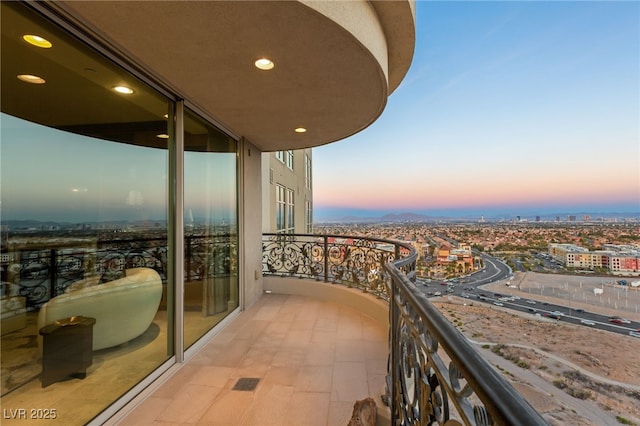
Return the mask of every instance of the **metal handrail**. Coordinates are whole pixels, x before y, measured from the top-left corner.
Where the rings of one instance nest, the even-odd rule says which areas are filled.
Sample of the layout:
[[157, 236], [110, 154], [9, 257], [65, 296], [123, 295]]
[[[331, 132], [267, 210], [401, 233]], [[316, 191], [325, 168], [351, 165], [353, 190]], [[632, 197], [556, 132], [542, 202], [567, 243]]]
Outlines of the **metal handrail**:
[[[134, 267], [147, 267], [155, 270], [166, 283], [168, 250], [165, 236], [156, 236], [142, 237], [136, 236], [127, 238], [117, 237], [93, 241], [85, 241], [80, 237], [75, 241], [38, 242], [33, 244], [24, 244], [16, 247], [2, 248], [0, 266], [2, 285], [0, 289], [3, 295], [10, 292], [9, 287], [16, 287], [19, 295], [25, 297], [27, 310], [36, 310], [50, 299], [65, 292], [66, 288], [75, 281], [93, 276], [105, 281], [117, 278], [122, 275], [124, 269]], [[184, 243], [186, 258], [184, 276], [187, 281], [202, 279], [205, 276], [227, 275], [237, 268], [237, 245], [233, 234], [220, 233], [211, 235], [186, 235]]]
[[[400, 424], [431, 424], [435, 422], [442, 424], [454, 419], [448, 403], [452, 402], [463, 424], [544, 425], [548, 424], [533, 407], [523, 398], [507, 380], [502, 377], [455, 327], [442, 315], [401, 271], [396, 263], [408, 262], [403, 258], [403, 262], [389, 263], [387, 269], [392, 278], [391, 301], [391, 355], [389, 385], [391, 389], [390, 402], [393, 419]], [[430, 380], [421, 377], [420, 385], [416, 384], [416, 396], [412, 401], [399, 389], [407, 389], [402, 373], [407, 371], [401, 367], [407, 362], [407, 357], [414, 359], [421, 354], [425, 365], [410, 372], [426, 372]], [[407, 336], [412, 339], [414, 354], [407, 350], [407, 343], [402, 340]], [[448, 366], [438, 354], [439, 349], [443, 350], [450, 359]], [[419, 318], [418, 323], [408, 324], [410, 318]]]
[[[480, 425], [543, 425], [547, 423], [535, 410], [481, 355], [471, 344], [429, 301], [414, 285], [417, 253], [411, 245], [397, 241], [356, 236], [304, 234], [263, 234], [263, 273], [289, 277], [308, 278], [333, 284], [341, 284], [361, 289], [389, 302], [390, 325], [389, 342], [389, 359], [386, 401], [390, 404], [393, 425], [457, 424]], [[46, 300], [73, 278], [97, 270], [108, 270], [112, 253], [122, 261], [117, 268], [142, 265], [164, 271], [164, 246], [161, 239], [148, 238], [131, 241], [119, 240], [100, 242], [99, 248], [71, 247], [34, 251], [23, 259], [13, 259], [6, 262], [19, 262], [20, 275], [26, 274], [19, 291], [32, 298], [34, 307]], [[228, 268], [234, 269], [236, 265], [227, 263], [237, 249], [227, 235], [187, 238], [185, 250], [190, 250], [193, 264], [184, 274], [197, 278], [206, 273], [222, 273]], [[213, 266], [207, 269], [199, 266], [208, 262]], [[51, 284], [52, 290], [41, 289], [46, 284]], [[93, 265], [96, 255], [102, 259]], [[130, 248], [123, 252], [122, 246]], [[31, 264], [37, 269], [29, 270]]]
[[[547, 425], [540, 415], [482, 356], [471, 344], [429, 301], [414, 285], [417, 253], [411, 245], [397, 241], [365, 237], [305, 234], [263, 234], [263, 274], [314, 279], [319, 281], [356, 287], [389, 301], [390, 318], [389, 359], [387, 382], [387, 395], [382, 396], [391, 407], [392, 425], [456, 424], [479, 425]], [[372, 286], [366, 271], [351, 271], [351, 276], [342, 273], [346, 264], [370, 269], [380, 266], [384, 271], [373, 279], [376, 285]], [[379, 283], [385, 284], [381, 291]], [[344, 245], [351, 245], [348, 251]]]
[[[361, 289], [385, 300], [389, 300], [388, 290], [390, 277], [384, 267], [388, 262], [400, 260], [411, 253], [412, 248], [408, 245], [396, 241], [358, 236], [309, 234], [265, 233], [263, 237], [263, 275], [274, 275], [312, 279]], [[406, 271], [410, 274], [415, 272], [415, 262], [413, 262], [413, 271]]]

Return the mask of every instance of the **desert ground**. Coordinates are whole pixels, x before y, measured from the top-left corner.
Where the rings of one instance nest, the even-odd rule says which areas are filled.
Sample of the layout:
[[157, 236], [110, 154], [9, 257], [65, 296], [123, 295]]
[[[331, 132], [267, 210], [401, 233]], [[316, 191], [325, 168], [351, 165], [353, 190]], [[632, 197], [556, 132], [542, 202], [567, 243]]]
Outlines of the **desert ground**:
[[[450, 297], [431, 300], [485, 356], [545, 418], [552, 425], [640, 425], [640, 338], [617, 334], [526, 314], [468, 299]], [[484, 288], [547, 302], [579, 307], [607, 315], [619, 315], [638, 321], [640, 316], [637, 312], [640, 298], [640, 291], [619, 300], [615, 288], [605, 288], [604, 295], [615, 295], [610, 305], [600, 299], [585, 300], [581, 291], [594, 295], [584, 279], [573, 282], [574, 277], [529, 273], [515, 275], [511, 283], [496, 283]], [[595, 276], [589, 285], [604, 286]]]

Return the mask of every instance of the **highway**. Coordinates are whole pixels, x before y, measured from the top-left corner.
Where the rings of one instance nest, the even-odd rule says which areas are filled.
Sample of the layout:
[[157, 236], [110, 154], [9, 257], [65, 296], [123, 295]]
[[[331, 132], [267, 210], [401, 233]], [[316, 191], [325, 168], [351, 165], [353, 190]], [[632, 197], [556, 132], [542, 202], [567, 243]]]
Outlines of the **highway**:
[[[438, 280], [423, 280], [419, 278], [416, 283], [418, 288], [429, 297], [438, 297], [453, 295], [479, 302], [490, 304], [530, 314], [535, 318], [544, 317], [549, 320], [561, 321], [621, 334], [628, 335], [632, 331], [635, 337], [640, 337], [640, 321], [630, 321], [626, 323], [612, 323], [609, 316], [593, 313], [588, 311], [539, 301], [483, 289], [483, 285], [503, 280], [507, 280], [513, 275], [510, 267], [497, 259], [480, 253], [484, 263], [484, 268], [468, 276], [448, 281]], [[618, 321], [628, 321], [622, 318]]]

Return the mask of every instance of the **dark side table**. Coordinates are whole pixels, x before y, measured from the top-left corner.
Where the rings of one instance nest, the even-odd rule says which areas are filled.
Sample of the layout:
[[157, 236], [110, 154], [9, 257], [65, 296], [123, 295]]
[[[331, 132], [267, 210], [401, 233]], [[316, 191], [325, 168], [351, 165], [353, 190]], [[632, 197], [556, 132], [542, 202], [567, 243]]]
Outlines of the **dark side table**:
[[43, 355], [42, 362], [43, 366], [41, 379], [43, 387], [70, 377], [82, 379], [86, 377], [86, 370], [92, 363], [93, 341], [93, 326], [96, 322], [95, 318], [79, 316], [75, 316], [55, 321], [40, 329], [39, 333], [43, 338]]

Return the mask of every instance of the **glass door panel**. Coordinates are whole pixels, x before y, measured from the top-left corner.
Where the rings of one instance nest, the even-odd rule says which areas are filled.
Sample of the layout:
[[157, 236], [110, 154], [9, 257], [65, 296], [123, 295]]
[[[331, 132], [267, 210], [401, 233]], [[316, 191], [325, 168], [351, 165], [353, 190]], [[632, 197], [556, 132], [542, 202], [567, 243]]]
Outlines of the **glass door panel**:
[[185, 348], [190, 346], [232, 311], [239, 306], [238, 283], [237, 171], [236, 142], [191, 113], [185, 112], [184, 197], [185, 249], [184, 326]]

